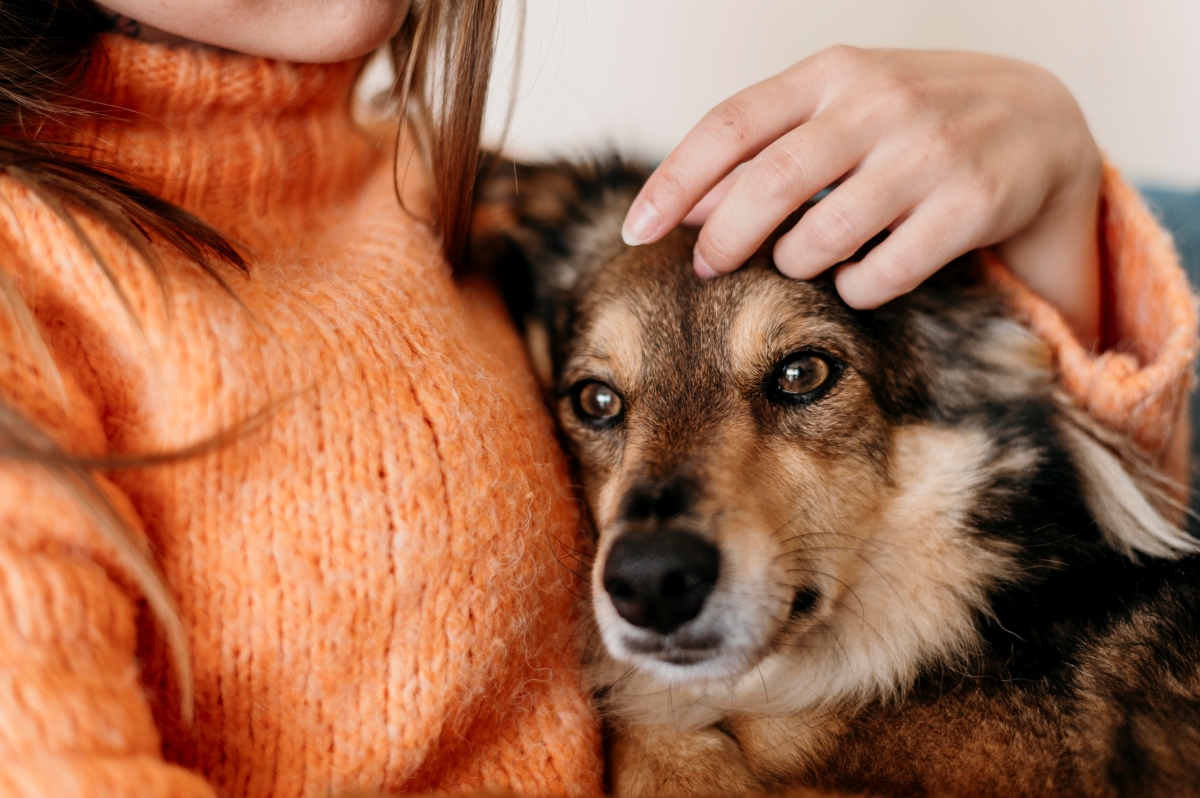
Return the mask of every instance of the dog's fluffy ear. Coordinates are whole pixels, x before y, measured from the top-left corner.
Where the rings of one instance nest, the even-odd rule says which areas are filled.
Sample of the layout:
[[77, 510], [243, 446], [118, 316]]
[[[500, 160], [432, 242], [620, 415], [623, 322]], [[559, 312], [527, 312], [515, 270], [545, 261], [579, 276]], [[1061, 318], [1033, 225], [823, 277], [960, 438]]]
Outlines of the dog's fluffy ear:
[[534, 367], [544, 386], [552, 381], [556, 359], [551, 344], [568, 334], [573, 302], [592, 270], [624, 246], [619, 235], [623, 217], [650, 170], [615, 158], [576, 164], [563, 161], [540, 164], [522, 164], [497, 158], [488, 159], [478, 177], [468, 252], [471, 268], [488, 274], [500, 288], [515, 320], [524, 328]]
[[1126, 438], [1109, 430], [1076, 407], [1063, 391], [1055, 391], [1055, 400], [1063, 411], [1063, 431], [1079, 471], [1084, 498], [1108, 544], [1133, 559], [1139, 554], [1172, 559], [1200, 551], [1200, 542], [1175, 521], [1189, 512], [1187, 505], [1177, 498], [1187, 494], [1186, 488], [1171, 482], [1147, 461]]
[[494, 272], [513, 257], [519, 257], [541, 271], [546, 268], [547, 255], [566, 255], [562, 239], [577, 213], [581, 200], [578, 169], [570, 163], [522, 164], [499, 158], [488, 158], [482, 168], [477, 181], [469, 243], [469, 254], [472, 267]]

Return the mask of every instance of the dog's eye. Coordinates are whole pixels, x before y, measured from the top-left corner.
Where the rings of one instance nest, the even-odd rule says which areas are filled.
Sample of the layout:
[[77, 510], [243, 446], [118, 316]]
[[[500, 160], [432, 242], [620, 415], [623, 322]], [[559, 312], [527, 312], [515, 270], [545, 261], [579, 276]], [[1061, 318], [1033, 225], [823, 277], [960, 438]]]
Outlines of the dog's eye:
[[606, 384], [596, 381], [587, 381], [576, 386], [573, 392], [575, 399], [574, 403], [576, 411], [583, 419], [593, 421], [608, 421], [616, 418], [622, 413], [623, 405], [621, 397], [615, 390]]
[[783, 399], [800, 401], [804, 402], [816, 398], [816, 393], [831, 384], [837, 373], [836, 364], [825, 355], [811, 352], [803, 352], [790, 355], [782, 361], [773, 374], [772, 392]]
[[830, 366], [824, 359], [814, 355], [808, 354], [794, 357], [786, 361], [779, 373], [778, 382], [779, 389], [785, 393], [793, 396], [809, 393], [822, 385], [828, 377], [830, 372]]

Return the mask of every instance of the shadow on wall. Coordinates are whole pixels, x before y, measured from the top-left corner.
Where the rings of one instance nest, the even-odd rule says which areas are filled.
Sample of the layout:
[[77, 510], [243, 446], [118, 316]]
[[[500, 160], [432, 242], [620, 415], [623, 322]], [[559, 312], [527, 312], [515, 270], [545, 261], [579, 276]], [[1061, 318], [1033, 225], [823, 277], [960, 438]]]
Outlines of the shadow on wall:
[[[1183, 192], [1155, 189], [1145, 189], [1141, 192], [1152, 210], [1173, 236], [1184, 266], [1193, 285], [1200, 291], [1200, 192]], [[1200, 427], [1200, 391], [1194, 391], [1192, 398], [1193, 461], [1192, 510], [1200, 514], [1200, 435], [1196, 434]], [[1188, 524], [1193, 534], [1200, 535], [1200, 520], [1192, 518]]]

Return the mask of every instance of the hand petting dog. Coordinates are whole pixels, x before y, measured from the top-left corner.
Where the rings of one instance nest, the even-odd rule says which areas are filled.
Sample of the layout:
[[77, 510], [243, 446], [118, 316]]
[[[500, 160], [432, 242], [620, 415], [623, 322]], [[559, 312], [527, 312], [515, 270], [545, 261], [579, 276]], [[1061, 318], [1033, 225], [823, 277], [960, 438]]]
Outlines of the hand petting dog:
[[873, 308], [909, 291], [958, 255], [993, 244], [1015, 274], [1061, 311], [1085, 347], [1097, 340], [1100, 328], [1100, 282], [1097, 225], [1102, 159], [1078, 105], [1060, 80], [1042, 69], [1018, 61], [975, 53], [874, 50], [834, 47], [802, 61], [778, 75], [738, 93], [709, 112], [661, 164], [643, 188], [624, 222], [623, 237], [631, 246], [657, 241], [679, 223], [703, 225], [694, 253], [694, 269], [704, 278], [737, 270], [783, 220], [819, 191], [836, 183], [835, 189], [774, 245], [774, 259], [781, 273], [807, 280], [845, 260], [885, 228], [893, 233], [860, 262], [840, 265], [834, 277], [840, 296], [854, 308]]

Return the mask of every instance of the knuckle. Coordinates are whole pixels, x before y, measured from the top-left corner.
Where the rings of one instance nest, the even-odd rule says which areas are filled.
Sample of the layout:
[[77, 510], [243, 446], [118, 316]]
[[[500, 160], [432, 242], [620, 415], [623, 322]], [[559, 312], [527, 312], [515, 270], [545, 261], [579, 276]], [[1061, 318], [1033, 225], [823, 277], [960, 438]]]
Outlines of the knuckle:
[[735, 97], [722, 102], [706, 115], [703, 122], [705, 131], [715, 139], [719, 145], [730, 147], [740, 147], [753, 137], [755, 126], [755, 115], [745, 100]]
[[965, 179], [965, 186], [973, 204], [989, 213], [996, 211], [1002, 203], [1003, 191], [1003, 184], [998, 176], [976, 164], [970, 168]]
[[1005, 215], [1005, 188], [998, 177], [984, 170], [971, 168], [964, 174], [960, 174], [952, 187], [947, 187], [934, 207], [936, 211], [936, 223], [941, 230], [954, 231], [954, 237], [973, 242], [981, 242]]
[[926, 127], [924, 136], [929, 148], [941, 157], [954, 158], [960, 160], [969, 153], [968, 145], [971, 138], [966, 126], [960, 119], [953, 119], [943, 116], [929, 122]]
[[772, 147], [762, 153], [756, 161], [754, 171], [754, 183], [762, 196], [773, 201], [789, 201], [798, 199], [804, 185], [806, 172], [799, 156], [788, 147]]
[[863, 57], [863, 51], [858, 48], [842, 44], [829, 47], [819, 53], [817, 57], [825, 68], [833, 72], [839, 73], [849, 71], [857, 68]]
[[923, 89], [911, 80], [893, 76], [881, 79], [876, 89], [876, 99], [881, 110], [890, 117], [905, 120], [910, 120], [918, 116], [928, 103], [928, 99]]
[[919, 125], [914, 132], [910, 145], [913, 156], [922, 169], [933, 169], [948, 179], [964, 167], [971, 168], [971, 162], [975, 157], [974, 150], [968, 135], [947, 120], [932, 120]]
[[677, 163], [663, 164], [670, 167], [661, 169], [654, 175], [655, 183], [646, 196], [652, 205], [659, 207], [672, 203], [686, 195], [688, 187], [680, 175], [688, 172], [686, 165]]
[[842, 258], [853, 253], [856, 248], [856, 237], [859, 231], [849, 210], [842, 206], [833, 204], [823, 209], [819, 203], [815, 210], [808, 214], [804, 220], [808, 246], [825, 255], [837, 258]]
[[892, 296], [897, 296], [911, 291], [922, 283], [926, 275], [924, 261], [913, 252], [903, 250], [890, 253], [886, 261], [879, 263], [875, 273], [879, 283], [889, 289]]

